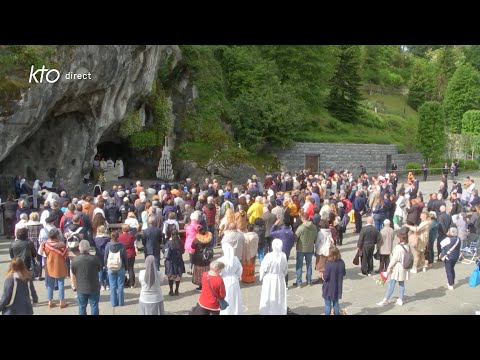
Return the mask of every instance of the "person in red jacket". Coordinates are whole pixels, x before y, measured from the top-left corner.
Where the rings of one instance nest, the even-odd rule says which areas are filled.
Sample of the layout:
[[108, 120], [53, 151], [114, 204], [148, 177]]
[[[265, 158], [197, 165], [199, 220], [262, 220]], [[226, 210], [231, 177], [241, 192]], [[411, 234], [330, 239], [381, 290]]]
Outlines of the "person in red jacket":
[[199, 298], [198, 303], [193, 313], [195, 315], [220, 315], [220, 305], [219, 300], [225, 298], [226, 294], [225, 286], [222, 278], [220, 274], [225, 266], [222, 262], [214, 261], [210, 265], [210, 271], [202, 273], [202, 292]]
[[122, 232], [119, 236], [118, 241], [124, 245], [126, 249], [127, 255], [127, 268], [129, 276], [128, 282], [131, 288], [135, 288], [135, 276], [134, 267], [136, 254], [135, 243], [136, 237], [130, 231], [130, 227], [127, 223], [122, 226]]
[[208, 231], [212, 233], [213, 237], [213, 246], [217, 245], [216, 244], [215, 231], [215, 227], [216, 207], [214, 201], [214, 197], [210, 195], [207, 199], [207, 203], [202, 209], [206, 217], [206, 219]]

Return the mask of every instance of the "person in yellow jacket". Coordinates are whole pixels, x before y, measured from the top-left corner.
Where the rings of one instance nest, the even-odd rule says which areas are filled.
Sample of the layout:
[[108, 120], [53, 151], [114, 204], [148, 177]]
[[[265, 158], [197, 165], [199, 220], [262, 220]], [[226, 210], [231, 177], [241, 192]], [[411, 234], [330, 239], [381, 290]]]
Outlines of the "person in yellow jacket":
[[263, 208], [264, 206], [262, 202], [262, 198], [261, 196], [257, 196], [254, 203], [251, 205], [247, 212], [247, 214], [249, 217], [249, 222], [250, 224], [254, 224], [256, 218], [262, 218], [263, 216]]

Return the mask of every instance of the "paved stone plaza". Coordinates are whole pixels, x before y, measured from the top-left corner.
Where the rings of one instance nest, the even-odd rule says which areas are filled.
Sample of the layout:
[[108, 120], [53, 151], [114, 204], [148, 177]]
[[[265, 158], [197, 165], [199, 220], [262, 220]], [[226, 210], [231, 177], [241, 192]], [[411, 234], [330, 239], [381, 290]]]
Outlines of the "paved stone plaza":
[[[344, 293], [339, 306], [349, 315], [371, 315], [382, 314], [397, 315], [401, 314], [472, 315], [480, 309], [480, 286], [472, 289], [468, 284], [468, 278], [474, 268], [473, 264], [468, 265], [460, 263], [456, 264], [456, 283], [454, 292], [447, 289], [447, 280], [443, 263], [437, 263], [425, 273], [411, 274], [410, 280], [406, 282], [406, 291], [403, 306], [394, 305], [398, 292], [398, 284], [389, 305], [381, 307], [375, 304], [384, 298], [388, 283], [383, 286], [375, 283], [379, 276], [365, 277], [359, 276], [360, 268], [352, 264], [358, 235], [353, 233], [354, 225], [350, 223], [343, 244], [339, 249], [346, 264], [347, 274], [344, 280]], [[324, 311], [324, 302], [322, 296], [322, 285], [300, 288], [291, 288], [295, 278], [295, 249], [293, 249], [289, 261], [290, 288], [288, 292], [288, 305], [293, 312], [302, 315], [321, 315]], [[165, 302], [166, 313], [170, 315], [185, 315], [196, 303], [199, 294], [194, 290], [196, 286], [191, 283], [191, 276], [186, 274], [180, 283], [180, 296], [168, 296], [168, 284], [162, 286]], [[43, 282], [35, 281], [35, 286], [39, 296], [39, 304], [33, 308], [36, 315], [64, 315], [77, 315], [76, 293], [72, 291], [67, 278], [66, 283], [65, 297], [70, 306], [64, 309], [59, 308], [49, 309], [47, 305], [46, 289]], [[125, 306], [112, 308], [109, 302], [109, 291], [101, 291], [100, 315], [135, 315], [140, 291], [137, 279], [136, 289], [125, 289]], [[258, 280], [251, 285], [241, 284], [245, 314], [251, 315], [258, 314], [261, 284]], [[4, 274], [6, 273], [9, 261], [8, 251], [10, 240], [0, 236], [0, 283], [3, 291]], [[439, 180], [420, 182], [420, 191], [426, 194], [438, 190]], [[144, 265], [143, 255], [139, 255], [136, 261], [135, 267], [137, 275]], [[476, 183], [480, 183], [479, 174], [473, 174]], [[221, 249], [217, 247], [215, 258], [221, 256]], [[184, 254], [185, 265], [188, 269], [188, 255]], [[54, 292], [55, 300], [58, 305], [58, 292]], [[464, 174], [458, 179], [463, 182], [466, 174]], [[378, 269], [378, 261], [374, 260], [375, 269]], [[303, 280], [305, 283], [305, 264], [304, 266]], [[314, 280], [319, 277], [314, 271]], [[165, 271], [162, 265], [161, 271]]]

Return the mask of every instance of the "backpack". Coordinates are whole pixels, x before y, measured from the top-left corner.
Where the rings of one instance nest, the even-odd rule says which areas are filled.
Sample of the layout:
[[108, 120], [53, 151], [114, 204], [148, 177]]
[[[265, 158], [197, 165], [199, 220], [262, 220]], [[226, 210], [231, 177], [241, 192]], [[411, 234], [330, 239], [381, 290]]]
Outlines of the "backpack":
[[206, 262], [210, 262], [213, 258], [214, 252], [212, 247], [206, 246], [201, 252], [202, 261]]
[[73, 216], [69, 217], [65, 217], [65, 219], [63, 223], [63, 231], [65, 232], [69, 227], [69, 226], [73, 224]]
[[175, 224], [173, 223], [169, 223], [168, 225], [167, 223], [166, 234], [166, 239], [170, 239], [174, 230], [177, 230], [177, 228]]
[[67, 246], [69, 250], [78, 250], [80, 241], [84, 238], [80, 235], [80, 231], [84, 228], [83, 227], [79, 227], [75, 232], [73, 232], [69, 230], [66, 231], [64, 235], [67, 242]]
[[413, 267], [414, 259], [413, 255], [409, 247], [407, 252], [407, 249], [404, 247], [405, 246], [400, 244], [402, 247], [404, 251], [403, 261], [401, 261], [401, 264], [405, 270], [409, 270]]
[[109, 253], [107, 261], [107, 268], [112, 271], [118, 271], [121, 269], [122, 265], [121, 255], [121, 251], [120, 250], [116, 252], [109, 251]]

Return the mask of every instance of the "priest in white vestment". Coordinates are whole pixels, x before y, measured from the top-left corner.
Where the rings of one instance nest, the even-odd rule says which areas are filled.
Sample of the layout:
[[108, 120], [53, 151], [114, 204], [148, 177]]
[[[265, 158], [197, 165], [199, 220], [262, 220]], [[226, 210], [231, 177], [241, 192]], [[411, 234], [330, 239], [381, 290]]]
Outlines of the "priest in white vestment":
[[263, 280], [261, 294], [259, 310], [260, 315], [287, 315], [287, 289], [285, 281], [285, 278], [288, 273], [288, 262], [285, 253], [282, 252], [282, 241], [278, 239], [274, 239], [272, 242], [273, 251], [266, 255], [261, 263], [260, 272], [260, 280]]
[[223, 256], [217, 260], [225, 264], [225, 266], [221, 273], [224, 283], [226, 291], [226, 295], [225, 300], [230, 304], [225, 310], [220, 310], [220, 315], [243, 315], [243, 305], [239, 281], [241, 275], [243, 271], [243, 268], [239, 260], [235, 255], [233, 247], [228, 243], [222, 243]]
[[124, 175], [124, 169], [123, 160], [119, 159], [117, 159], [115, 164], [115, 168], [117, 171], [118, 177], [123, 177]]

